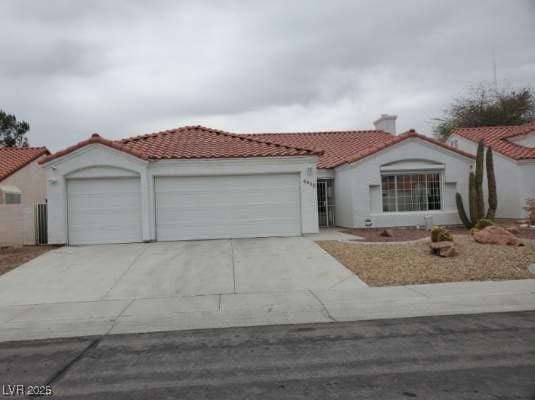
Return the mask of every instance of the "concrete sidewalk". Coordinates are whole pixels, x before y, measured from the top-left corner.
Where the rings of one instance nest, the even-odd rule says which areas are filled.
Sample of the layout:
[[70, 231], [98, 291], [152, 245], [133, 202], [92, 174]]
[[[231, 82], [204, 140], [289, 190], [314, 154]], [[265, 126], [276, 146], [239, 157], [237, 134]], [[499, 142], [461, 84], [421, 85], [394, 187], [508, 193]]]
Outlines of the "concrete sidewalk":
[[237, 326], [308, 323], [458, 314], [535, 310], [535, 279], [514, 281], [453, 283], [405, 286], [399, 287], [335, 289], [285, 292], [239, 293], [205, 295], [70, 302], [0, 306], [0, 341], [24, 340], [63, 337], [213, 328]]

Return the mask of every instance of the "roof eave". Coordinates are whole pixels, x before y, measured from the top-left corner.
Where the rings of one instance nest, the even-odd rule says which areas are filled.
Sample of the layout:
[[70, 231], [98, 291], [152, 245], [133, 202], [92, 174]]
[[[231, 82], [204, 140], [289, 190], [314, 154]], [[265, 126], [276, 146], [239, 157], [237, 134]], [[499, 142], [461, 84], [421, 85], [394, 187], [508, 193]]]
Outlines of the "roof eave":
[[472, 160], [475, 160], [475, 155], [463, 151], [434, 139], [418, 133], [414, 131], [407, 131], [395, 137], [389, 142], [377, 146], [367, 153], [352, 159], [345, 160], [336, 165], [334, 168], [346, 165], [350, 165], [363, 160], [378, 153], [388, 149], [393, 146], [404, 142], [409, 139], [420, 139], [437, 146], [443, 149]]
[[[45, 147], [41, 147], [42, 151], [38, 153], [31, 158], [29, 159], [24, 163], [3, 176], [0, 176], [0, 182], [1, 182], [8, 178], [28, 165], [37, 160], [45, 155], [49, 155], [51, 154], [49, 150]], [[39, 161], [39, 164], [41, 164], [41, 161]]]
[[92, 134], [90, 138], [80, 142], [74, 145], [50, 155], [42, 160], [38, 162], [43, 165], [48, 165], [50, 162], [55, 161], [83, 148], [94, 144], [98, 144], [106, 146], [115, 150], [120, 151], [138, 158], [144, 160], [148, 159], [144, 155], [136, 151], [129, 149], [125, 146], [116, 142], [103, 138], [97, 134]]

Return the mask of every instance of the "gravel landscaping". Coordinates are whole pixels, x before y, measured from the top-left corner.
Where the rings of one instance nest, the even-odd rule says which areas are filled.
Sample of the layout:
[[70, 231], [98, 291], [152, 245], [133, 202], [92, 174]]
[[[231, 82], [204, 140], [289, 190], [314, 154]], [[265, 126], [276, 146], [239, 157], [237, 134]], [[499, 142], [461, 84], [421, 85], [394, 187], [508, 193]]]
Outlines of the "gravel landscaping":
[[[430, 232], [424, 229], [419, 229], [408, 227], [409, 228], [364, 228], [340, 229], [340, 232], [360, 237], [364, 239], [355, 239], [355, 241], [376, 242], [395, 242], [412, 241], [429, 237]], [[523, 239], [535, 240], [535, 228], [521, 228], [517, 225], [504, 223], [497, 224], [503, 227], [508, 227], [513, 225], [517, 227], [518, 231], [515, 235], [520, 238]], [[447, 228], [452, 234], [468, 234], [468, 230], [462, 226], [457, 226], [453, 227], [449, 226]], [[387, 229], [394, 235], [391, 237], [386, 237], [379, 234]]]
[[13, 269], [53, 249], [57, 248], [57, 246], [25, 246], [21, 247], [0, 247], [0, 275], [4, 274]]
[[429, 237], [429, 233], [426, 229], [404, 228], [388, 228], [388, 230], [392, 232], [393, 236], [389, 237], [379, 235], [386, 229], [382, 228], [355, 228], [353, 229], [344, 229], [340, 232], [353, 235], [363, 238], [363, 240], [355, 239], [359, 241], [378, 242], [410, 241]]
[[388, 286], [447, 282], [498, 280], [505, 280], [533, 278], [528, 269], [528, 265], [535, 262], [535, 245], [531, 244], [521, 247], [516, 247], [480, 244], [475, 242], [466, 235], [454, 235], [455, 246], [460, 254], [454, 258], [443, 258], [431, 255], [428, 242], [383, 245], [379, 244], [370, 245], [335, 241], [321, 241], [317, 242], [321, 247], [358, 276], [362, 280], [370, 286]]

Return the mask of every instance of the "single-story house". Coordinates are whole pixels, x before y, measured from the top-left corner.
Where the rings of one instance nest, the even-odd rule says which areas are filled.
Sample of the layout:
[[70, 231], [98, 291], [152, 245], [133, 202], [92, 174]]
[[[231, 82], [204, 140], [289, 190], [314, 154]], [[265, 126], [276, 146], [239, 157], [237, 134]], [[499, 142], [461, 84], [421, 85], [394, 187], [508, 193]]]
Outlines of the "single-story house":
[[29, 147], [23, 148], [0, 147], [0, 244], [11, 245], [31, 245], [36, 243], [35, 205], [46, 202], [47, 192], [47, 173], [39, 164], [40, 160], [51, 153], [44, 147], [33, 148]]
[[376, 129], [363, 131], [288, 133], [284, 134], [234, 134], [198, 126], [191, 126], [114, 141], [107, 140], [95, 134], [86, 140], [46, 158], [43, 162], [48, 174], [49, 224], [49, 243], [79, 244], [300, 235], [317, 232], [320, 226], [342, 226], [346, 227], [423, 225], [427, 223], [460, 224], [455, 205], [455, 191], [467, 192], [469, 171], [474, 161], [473, 155], [415, 132], [395, 133], [395, 117], [384, 115], [376, 123]]
[[[527, 213], [525, 209], [527, 199], [535, 198], [535, 122], [513, 126], [505, 126], [470, 128], [457, 128], [448, 139], [448, 143], [452, 146], [472, 154], [477, 152], [478, 141], [483, 140], [485, 146], [493, 148], [495, 176], [497, 185], [498, 205], [496, 215], [497, 218], [521, 220], [527, 218]], [[487, 186], [485, 176], [484, 188], [486, 192]]]

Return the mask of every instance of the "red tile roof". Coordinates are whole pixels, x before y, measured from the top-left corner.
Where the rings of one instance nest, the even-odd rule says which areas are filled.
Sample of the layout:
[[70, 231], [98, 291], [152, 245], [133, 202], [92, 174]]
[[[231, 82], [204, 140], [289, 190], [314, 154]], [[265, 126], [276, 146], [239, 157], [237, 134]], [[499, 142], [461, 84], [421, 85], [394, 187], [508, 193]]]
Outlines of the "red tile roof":
[[325, 152], [320, 158], [317, 168], [333, 168], [340, 165], [354, 162], [371, 155], [390, 146], [410, 138], [418, 138], [442, 147], [470, 158], [475, 158], [472, 154], [463, 151], [411, 130], [396, 136], [380, 130], [367, 130], [363, 131], [343, 131], [321, 132], [277, 133], [248, 134], [249, 137], [260, 137], [275, 142], [286, 143], [292, 145], [319, 149]]
[[275, 143], [259, 138], [252, 138], [242, 135], [238, 135], [218, 130], [206, 128], [201, 126], [187, 126], [180, 128], [138, 136], [115, 141], [109, 141], [95, 134], [91, 138], [52, 155], [41, 161], [44, 163], [65, 155], [84, 146], [94, 143], [99, 143], [136, 156], [143, 159], [187, 159], [210, 158], [237, 158], [260, 157], [318, 155], [323, 152], [312, 149], [297, 147], [286, 144]]
[[44, 147], [28, 147], [24, 148], [8, 147], [0, 147], [0, 181], [5, 179], [28, 164], [42, 156], [51, 153]]
[[483, 140], [485, 145], [502, 154], [516, 160], [535, 159], [535, 148], [526, 147], [508, 140], [514, 137], [527, 134], [535, 131], [535, 122], [512, 126], [477, 127], [479, 128], [458, 128], [452, 133], [476, 142]]
[[234, 134], [200, 126], [187, 126], [180, 128], [113, 141], [102, 138], [97, 134], [93, 134], [89, 139], [47, 157], [39, 162], [44, 163], [67, 154], [92, 143], [98, 143], [130, 154], [143, 159], [184, 159], [207, 158], [231, 158], [285, 156], [320, 155], [318, 168], [333, 168], [342, 164], [354, 162], [409, 138], [419, 138], [467, 157], [473, 158], [472, 154], [467, 153], [412, 130], [396, 136], [380, 130], [280, 133]]
[[118, 142], [117, 142], [102, 138], [98, 133], [93, 133], [90, 138], [80, 142], [63, 150], [59, 151], [44, 158], [40, 160], [40, 164], [45, 163], [57, 158], [61, 157], [81, 148], [91, 144], [99, 144], [113, 148], [117, 150], [122, 151], [142, 159], [147, 159], [146, 155], [141, 152], [136, 151], [128, 148], [124, 145]]
[[393, 136], [387, 132], [376, 130], [364, 130], [360, 131], [335, 131], [313, 132], [277, 133], [246, 134], [248, 137], [259, 138], [278, 143], [285, 143], [291, 145], [324, 150], [324, 152], [318, 164], [318, 168], [332, 168], [345, 162], [356, 155], [366, 151], [370, 148], [388, 141], [392, 140]]

